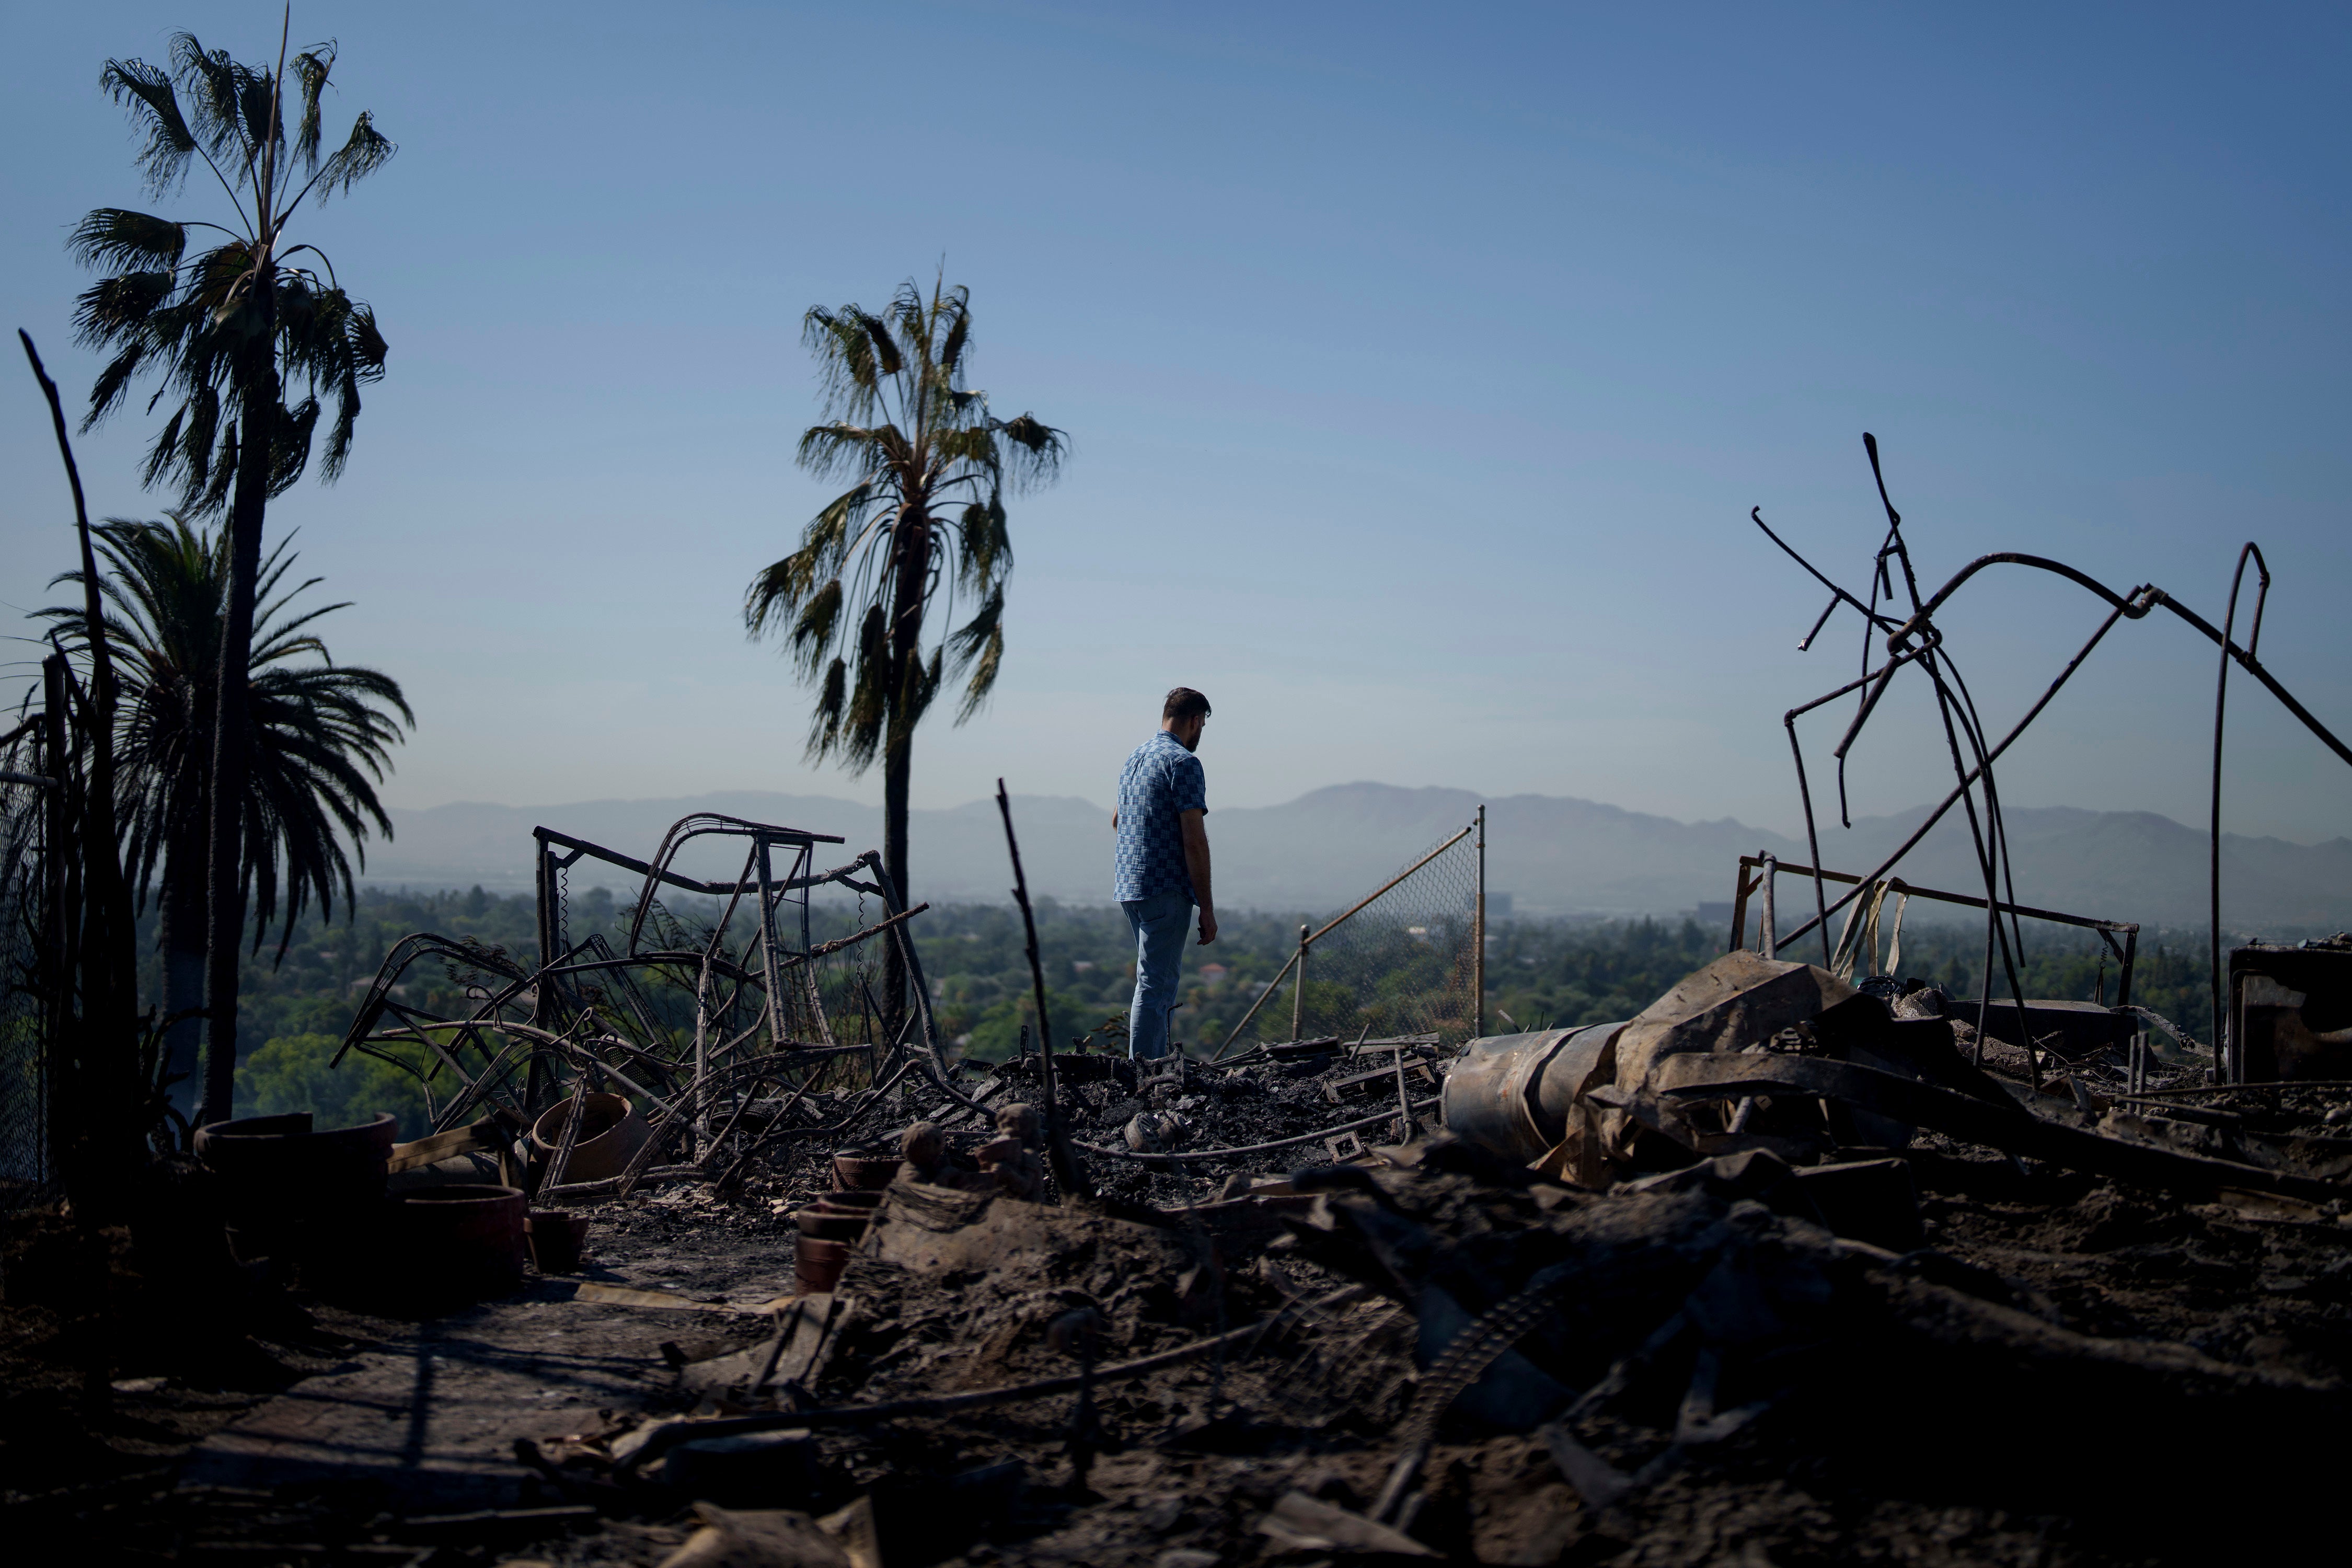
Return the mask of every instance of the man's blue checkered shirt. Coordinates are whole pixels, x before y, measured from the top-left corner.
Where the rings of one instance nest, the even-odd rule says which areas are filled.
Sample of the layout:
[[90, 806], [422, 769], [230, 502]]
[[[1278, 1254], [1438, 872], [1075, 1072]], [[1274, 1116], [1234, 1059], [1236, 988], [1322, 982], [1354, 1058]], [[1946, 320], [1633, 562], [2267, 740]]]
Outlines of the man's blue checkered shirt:
[[1173, 892], [1193, 897], [1183, 850], [1180, 813], [1189, 810], [1206, 810], [1204, 773], [1199, 759], [1166, 731], [1160, 731], [1136, 749], [1124, 764], [1118, 790], [1116, 845], [1116, 899], [1124, 902]]

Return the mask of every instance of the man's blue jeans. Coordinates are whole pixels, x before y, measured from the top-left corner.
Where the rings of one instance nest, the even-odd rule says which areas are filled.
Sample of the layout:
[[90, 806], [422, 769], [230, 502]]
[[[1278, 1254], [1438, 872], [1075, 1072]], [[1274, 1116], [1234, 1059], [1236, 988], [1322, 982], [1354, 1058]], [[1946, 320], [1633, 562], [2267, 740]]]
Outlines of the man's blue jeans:
[[1169, 1019], [1180, 999], [1179, 984], [1184, 943], [1191, 929], [1193, 907], [1188, 893], [1171, 893], [1121, 902], [1137, 939], [1137, 980], [1129, 1020], [1130, 1058], [1137, 1059], [1157, 1059], [1169, 1054]]

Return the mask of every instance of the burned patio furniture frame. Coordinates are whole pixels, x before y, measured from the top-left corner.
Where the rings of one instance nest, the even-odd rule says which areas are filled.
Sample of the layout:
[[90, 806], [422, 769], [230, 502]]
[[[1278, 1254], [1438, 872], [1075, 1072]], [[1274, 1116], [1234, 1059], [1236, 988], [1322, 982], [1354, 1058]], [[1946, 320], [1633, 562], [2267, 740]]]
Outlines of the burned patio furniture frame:
[[[423, 931], [404, 938], [388, 953], [334, 1060], [355, 1050], [413, 1071], [423, 1083], [436, 1132], [489, 1111], [517, 1133], [572, 1089], [611, 1089], [634, 1098], [656, 1132], [620, 1187], [673, 1173], [714, 1174], [718, 1154], [736, 1132], [772, 1130], [845, 1058], [877, 1088], [918, 1066], [955, 1100], [965, 1098], [952, 1086], [908, 923], [929, 905], [906, 908], [873, 851], [830, 869], [816, 868], [816, 848], [840, 837], [709, 813], [677, 821], [648, 861], [543, 826], [533, 830], [538, 954], [530, 963], [493, 947]], [[572, 939], [567, 873], [585, 857], [643, 879], [622, 931]], [[822, 991], [820, 961], [879, 936], [897, 948], [907, 986], [891, 1008], [861, 973], [840, 977], [858, 1026], [844, 1040]], [[831, 942], [812, 941], [809, 894], [826, 885], [879, 900], [884, 917]], [[412, 1001], [403, 981], [419, 963], [438, 963], [473, 1005], [459, 1016], [439, 1016]], [[678, 870], [680, 851], [712, 837], [741, 843], [743, 859], [734, 877], [715, 880]], [[658, 896], [667, 887], [723, 901], [706, 931], [671, 915]], [[693, 1160], [677, 1168], [650, 1165], [655, 1151], [677, 1136], [688, 1142]]]

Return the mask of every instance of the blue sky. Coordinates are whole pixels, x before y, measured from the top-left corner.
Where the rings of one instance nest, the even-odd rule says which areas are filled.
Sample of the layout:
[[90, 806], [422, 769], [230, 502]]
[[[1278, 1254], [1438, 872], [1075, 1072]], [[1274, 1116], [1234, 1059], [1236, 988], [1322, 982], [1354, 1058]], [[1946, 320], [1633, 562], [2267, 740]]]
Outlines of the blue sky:
[[[2347, 365], [2347, 13], [2334, 9], [898, 5], [369, 6], [298, 5], [293, 35], [341, 42], [331, 122], [368, 108], [402, 149], [387, 171], [303, 224], [379, 314], [394, 351], [340, 486], [306, 483], [270, 512], [337, 598], [333, 649], [403, 679], [421, 717], [386, 798], [540, 803], [753, 787], [877, 797], [880, 782], [803, 763], [807, 698], [740, 628], [741, 590], [825, 497], [789, 459], [816, 402], [798, 322], [810, 304], [869, 303], [940, 266], [974, 294], [977, 385], [1069, 431], [1076, 451], [1063, 484], [1015, 505], [1010, 658], [994, 705], [966, 729], [934, 719], [917, 743], [917, 804], [952, 805], [993, 787], [1107, 799], [1117, 765], [1177, 680], [1209, 691], [1212, 798], [1262, 805], [1344, 779], [1580, 795], [1680, 816], [1797, 822], [1780, 712], [1850, 675], [1862, 650], [1851, 616], [1798, 654], [1821, 597], [1745, 521], [1751, 506], [1857, 589], [1880, 525], [1859, 433], [1875, 430], [1925, 577], [1999, 548], [2055, 554], [2121, 587], [2155, 581], [2216, 619], [2237, 545], [2259, 538], [2277, 573], [2263, 652], [2315, 712], [2352, 732]], [[264, 5], [8, 6], [0, 298], [77, 397], [98, 363], [70, 342], [67, 227], [100, 204], [216, 216], [217, 191], [144, 204], [123, 119], [95, 88], [108, 55], [162, 57], [176, 26], [249, 58], [276, 43]], [[2202, 816], [2213, 667], [2210, 646], [2158, 618], [2119, 630], [2008, 765], [2006, 799]], [[2079, 591], [2010, 574], [1965, 594], [1945, 623], [1992, 723], [2022, 710], [2096, 619]], [[66, 500], [29, 376], [0, 373], [0, 632], [15, 633], [71, 552]], [[2232, 827], [2316, 841], [2352, 823], [2352, 775], [2242, 681], [2227, 797]], [[1915, 689], [1855, 753], [1856, 809], [1901, 809], [1937, 793], [1941, 741]], [[153, 425], [134, 408], [80, 443], [96, 510], [154, 515], [132, 466]]]

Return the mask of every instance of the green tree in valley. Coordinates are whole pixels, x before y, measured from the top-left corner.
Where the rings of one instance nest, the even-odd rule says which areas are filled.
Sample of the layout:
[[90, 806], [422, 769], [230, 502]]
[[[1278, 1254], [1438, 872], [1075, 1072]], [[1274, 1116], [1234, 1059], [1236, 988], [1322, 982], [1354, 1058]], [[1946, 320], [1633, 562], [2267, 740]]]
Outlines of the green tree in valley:
[[[1004, 585], [1012, 566], [1004, 495], [1055, 478], [1066, 450], [1066, 437], [1026, 413], [1007, 421], [992, 416], [986, 393], [966, 386], [972, 328], [967, 289], [936, 285], [928, 296], [910, 279], [879, 315], [854, 304], [806, 312], [803, 341], [817, 359], [828, 419], [801, 436], [796, 461], [814, 475], [853, 481], [804, 527], [799, 549], [757, 574], [746, 594], [746, 625], [753, 637], [780, 631], [803, 679], [819, 689], [807, 746], [812, 761], [837, 755], [856, 773], [881, 760], [885, 791], [884, 862], [902, 898], [911, 902], [908, 825], [913, 731], [947, 679], [963, 677], [959, 724], [982, 706], [1002, 668]], [[895, 1008], [903, 987], [893, 947], [887, 993]], [[958, 594], [965, 595], [969, 617], [956, 626]], [[940, 635], [926, 637], [935, 614]]]
[[[202, 531], [176, 515], [171, 522], [111, 520], [94, 531], [106, 568], [100, 584], [119, 686], [117, 752], [126, 860], [143, 900], [157, 897], [167, 1019], [203, 1005], [211, 760], [229, 548], [223, 531]], [[393, 828], [374, 791], [412, 715], [396, 680], [374, 669], [335, 663], [312, 626], [345, 605], [291, 606], [319, 578], [279, 592], [295, 561], [283, 542], [260, 563], [245, 710], [247, 784], [240, 801], [241, 887], [252, 900], [256, 951], [273, 919], [280, 920], [279, 957], [312, 898], [331, 918], [339, 888], [348, 912], [355, 899], [346, 837], [362, 858], [370, 826], [389, 839]], [[44, 611], [71, 646], [86, 646], [84, 610], [71, 606]], [[193, 1017], [174, 1026], [167, 1041], [175, 1072], [194, 1058]], [[79, 584], [77, 571], [56, 581]]]
[[169, 66], [110, 59], [100, 80], [144, 139], [137, 161], [151, 195], [176, 194], [199, 163], [224, 196], [225, 224], [109, 207], [89, 212], [68, 242], [77, 259], [104, 276], [79, 299], [76, 323], [83, 344], [112, 352], [91, 392], [85, 430], [119, 407], [143, 377], [157, 383], [148, 406], [177, 401], [146, 458], [144, 482], [174, 485], [187, 514], [227, 513], [227, 573], [215, 683], [220, 709], [211, 760], [205, 857], [207, 1044], [203, 1103], [207, 1117], [228, 1116], [235, 1065], [238, 961], [245, 911], [241, 837], [251, 763], [247, 680], [267, 501], [291, 487], [308, 468], [325, 397], [335, 403], [321, 453], [320, 476], [331, 482], [345, 467], [363, 384], [381, 377], [387, 350], [370, 307], [351, 298], [317, 247], [292, 243], [288, 226], [309, 199], [322, 202], [384, 165], [395, 150], [362, 111], [340, 147], [323, 151], [320, 100], [337, 58], [331, 43], [288, 56], [283, 33], [275, 68], [246, 65], [182, 32], [172, 40]]

